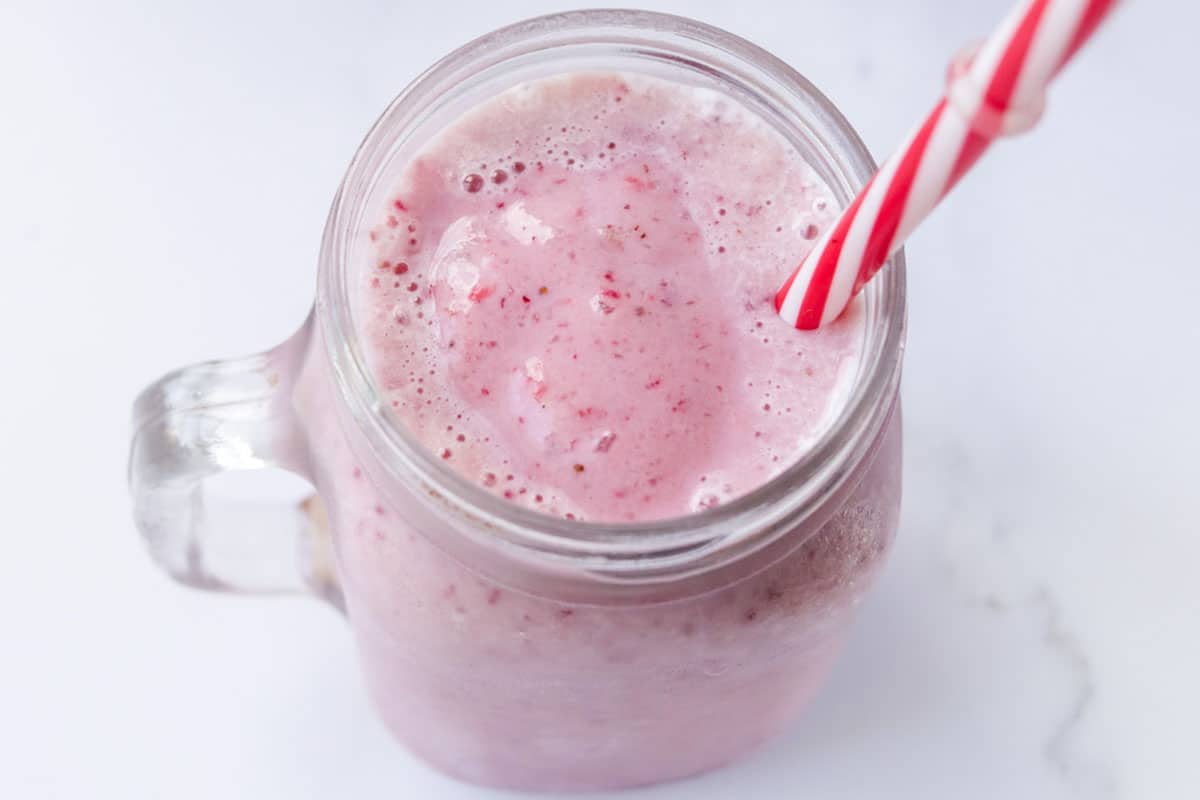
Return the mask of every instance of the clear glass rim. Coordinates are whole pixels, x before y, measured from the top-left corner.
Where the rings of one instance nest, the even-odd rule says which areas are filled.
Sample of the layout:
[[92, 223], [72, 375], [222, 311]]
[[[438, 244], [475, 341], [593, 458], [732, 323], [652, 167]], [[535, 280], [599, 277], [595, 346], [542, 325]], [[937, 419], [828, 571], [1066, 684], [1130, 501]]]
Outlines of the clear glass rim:
[[488, 33], [446, 56], [408, 85], [391, 103], [365, 137], [349, 167], [330, 210], [322, 244], [317, 313], [325, 333], [325, 350], [341, 395], [376, 458], [389, 470], [391, 479], [419, 486], [433, 499], [472, 520], [491, 542], [568, 559], [598, 557], [639, 569], [652, 561], [661, 565], [680, 564], [738, 543], [757, 548], [765, 537], [785, 532], [822, 506], [866, 454], [890, 412], [898, 384], [905, 325], [905, 258], [900, 250], [863, 292], [869, 310], [867, 340], [859, 376], [840, 415], [809, 452], [766, 484], [726, 504], [695, 514], [641, 523], [601, 523], [557, 518], [512, 504], [457, 474], [412, 437], [382, 398], [354, 330], [350, 307], [352, 272], [348, 254], [363, 211], [362, 204], [397, 132], [419, 120], [422, 105], [466, 76], [524, 54], [581, 43], [648, 48], [705, 69], [704, 55], [731, 59], [739, 81], [749, 82], [768, 101], [781, 103], [790, 117], [797, 104], [805, 111], [803, 122], [831, 173], [826, 177], [839, 203], [846, 204], [876, 169], [868, 150], [840, 112], [818, 89], [785, 62], [740, 37], [688, 18], [638, 10], [584, 10], [535, 17]]

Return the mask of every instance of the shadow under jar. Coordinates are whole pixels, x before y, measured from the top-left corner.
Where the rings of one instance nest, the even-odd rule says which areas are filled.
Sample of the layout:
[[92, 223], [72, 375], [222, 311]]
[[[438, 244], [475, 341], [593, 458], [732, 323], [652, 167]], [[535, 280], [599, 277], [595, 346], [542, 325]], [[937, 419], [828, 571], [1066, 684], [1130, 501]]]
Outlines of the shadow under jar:
[[[870, 157], [846, 121], [817, 90], [780, 60], [728, 33], [685, 19], [643, 12], [585, 11], [533, 19], [484, 36], [438, 63], [402, 92], [371, 130], [351, 165], [329, 216], [321, 252], [318, 300], [310, 320], [288, 342], [258, 357], [195, 366], [168, 375], [138, 398], [130, 474], [139, 525], [156, 560], [177, 579], [197, 587], [238, 591], [314, 591], [344, 609], [353, 628], [370, 691], [388, 728], [413, 751], [450, 775], [482, 784], [537, 790], [616, 788], [684, 777], [725, 764], [772, 737], [797, 718], [826, 676], [895, 533], [900, 496], [900, 427], [897, 397], [904, 330], [903, 254], [864, 290], [865, 340], [852, 388], [835, 422], [801, 459], [765, 485], [733, 501], [691, 516], [639, 524], [598, 524], [551, 517], [504, 501], [455, 473], [411, 436], [390, 409], [367, 367], [354, 298], [357, 272], [370, 259], [368, 236], [400, 170], [427, 142], [466, 111], [516, 84], [555, 74], [596, 69], [643, 74], [722, 91], [768, 122], [815, 168], [839, 203], [846, 203], [874, 170]], [[319, 495], [300, 509], [250, 510], [204, 504], [202, 481], [222, 471], [285, 468], [311, 480]]]

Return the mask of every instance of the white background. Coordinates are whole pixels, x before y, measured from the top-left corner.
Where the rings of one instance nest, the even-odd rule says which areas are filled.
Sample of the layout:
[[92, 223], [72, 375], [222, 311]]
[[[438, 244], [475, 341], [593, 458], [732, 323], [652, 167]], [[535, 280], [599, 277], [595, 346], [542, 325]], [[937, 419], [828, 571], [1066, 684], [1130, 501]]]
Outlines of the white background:
[[[129, 405], [137, 390], [171, 366], [262, 349], [289, 334], [311, 303], [318, 242], [328, 204], [359, 138], [393, 95], [430, 62], [478, 33], [571, 3], [245, 2], [0, 3], [0, 640], [0, 798], [502, 798], [437, 776], [392, 744], [367, 706], [346, 628], [335, 613], [311, 600], [205, 596], [174, 586], [150, 566], [131, 523], [124, 481]], [[1197, 270], [1200, 120], [1195, 5], [1144, 0], [1126, 6], [1061, 79], [1039, 131], [994, 149], [910, 242], [911, 327], [905, 384], [907, 493], [900, 541], [833, 682], [795, 732], [748, 761], [698, 780], [624, 795], [633, 798], [1185, 798], [1197, 791], [1196, 718], [1200, 710], [1200, 573]], [[886, 153], [937, 94], [949, 55], [1003, 15], [1003, 0], [803, 0], [788, 2], [648, 3], [700, 18], [746, 36], [790, 61], [838, 102], [878, 156]]]

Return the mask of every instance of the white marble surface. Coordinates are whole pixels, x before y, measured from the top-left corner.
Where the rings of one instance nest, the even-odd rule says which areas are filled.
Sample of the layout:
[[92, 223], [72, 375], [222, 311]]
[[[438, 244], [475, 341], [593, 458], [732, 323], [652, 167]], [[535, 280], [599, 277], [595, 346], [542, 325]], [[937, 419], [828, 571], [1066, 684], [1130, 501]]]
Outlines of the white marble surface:
[[[142, 385], [176, 364], [264, 348], [291, 331], [310, 303], [316, 251], [327, 205], [355, 144], [388, 99], [423, 66], [473, 35], [558, 5], [544, 2], [165, 3], [74, 4], [5, 0], [0, 10], [0, 506], [8, 523], [0, 586], [0, 798], [501, 798], [434, 775], [391, 743], [367, 707], [343, 623], [317, 602], [204, 596], [174, 587], [150, 568], [131, 525], [123, 477], [129, 401]], [[796, 731], [752, 760], [696, 781], [625, 795], [640, 798], [1115, 798], [1165, 800], [1197, 796], [1196, 718], [1200, 711], [1200, 556], [1196, 353], [1200, 351], [1196, 141], [1200, 140], [1194, 5], [1132, 1], [1060, 82], [1040, 132], [996, 149], [911, 242], [911, 332], [906, 375], [907, 493], [900, 541], [832, 684]], [[770, 1], [651, 3], [702, 18], [752, 38], [796, 64], [839, 102], [879, 155], [888, 150], [936, 93], [947, 56], [1001, 15], [1006, 3], [929, 0], [774, 3]]]

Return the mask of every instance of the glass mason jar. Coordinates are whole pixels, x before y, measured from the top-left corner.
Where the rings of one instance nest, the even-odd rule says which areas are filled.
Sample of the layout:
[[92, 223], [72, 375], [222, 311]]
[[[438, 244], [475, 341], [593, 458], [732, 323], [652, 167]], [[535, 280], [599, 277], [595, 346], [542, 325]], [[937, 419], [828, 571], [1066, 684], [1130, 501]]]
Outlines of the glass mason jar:
[[[904, 332], [904, 265], [901, 253], [865, 291], [866, 342], [852, 389], [836, 422], [802, 459], [764, 486], [732, 502], [691, 516], [642, 524], [597, 524], [554, 518], [507, 503], [456, 474], [409, 435], [387, 406], [364, 361], [351, 286], [368, 257], [368, 234], [400, 169], [428, 140], [465, 111], [519, 82], [556, 73], [597, 68], [643, 73], [723, 91], [769, 122], [814, 166], [843, 205], [875, 169], [861, 141], [831, 103], [783, 61], [724, 31], [682, 18], [634, 11], [581, 11], [533, 19], [486, 35], [435, 64], [393, 102], [364, 140], [335, 199], [322, 240], [316, 308], [298, 334], [265, 355], [180, 369], [147, 389], [136, 403], [130, 475], [139, 526], [157, 563], [184, 584], [223, 591], [313, 591], [344, 609], [356, 638], [369, 690], [387, 726], [413, 751], [444, 772], [482, 784], [543, 790], [623, 787], [677, 778], [721, 766], [772, 737], [798, 716], [829, 671], [863, 592], [869, 587], [895, 532], [900, 494], [900, 429], [897, 396]], [[219, 472], [275, 467], [293, 471], [311, 481], [319, 496], [297, 508], [244, 508], [204, 502], [202, 482]]]

